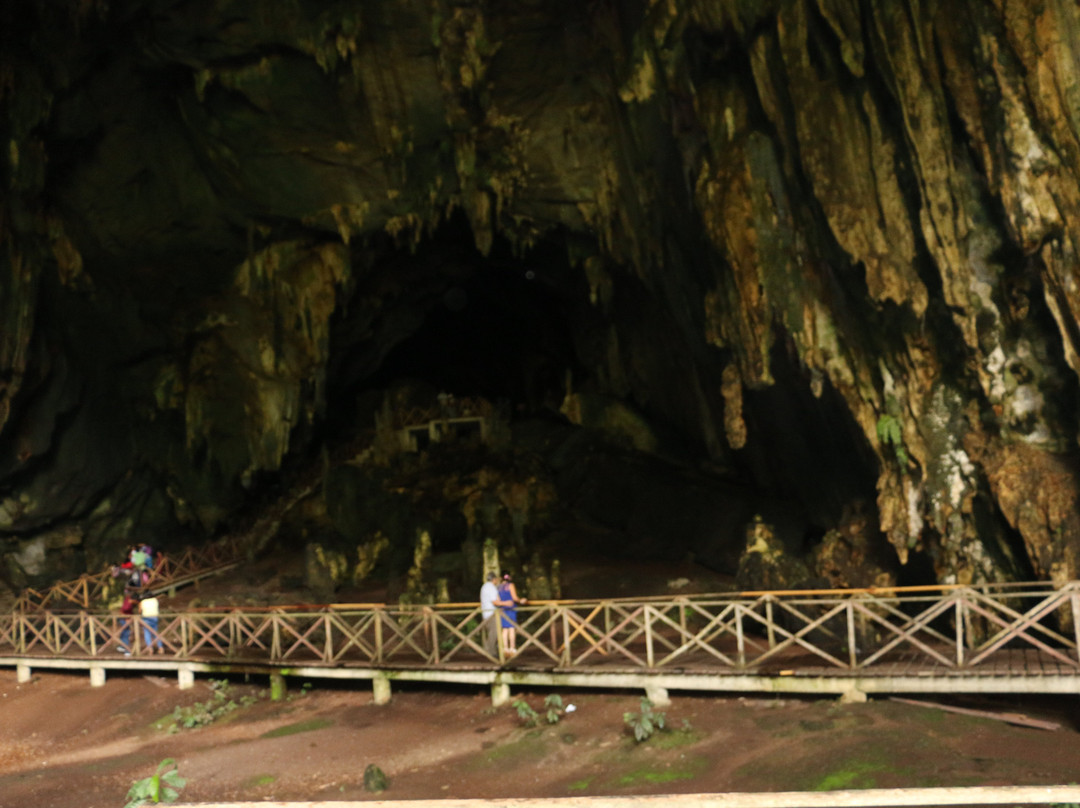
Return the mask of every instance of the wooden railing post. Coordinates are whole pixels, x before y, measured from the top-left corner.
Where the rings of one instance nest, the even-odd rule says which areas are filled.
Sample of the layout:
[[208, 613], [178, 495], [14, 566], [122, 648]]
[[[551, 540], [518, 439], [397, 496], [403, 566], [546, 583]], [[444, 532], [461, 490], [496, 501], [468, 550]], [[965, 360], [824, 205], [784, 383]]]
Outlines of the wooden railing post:
[[271, 660], [276, 661], [280, 660], [282, 655], [281, 644], [281, 639], [280, 622], [281, 618], [280, 614], [271, 614]]
[[382, 624], [384, 609], [377, 607], [375, 609], [375, 622], [374, 626], [375, 632], [375, 661], [379, 663], [383, 663], [383, 656], [384, 652], [383, 643], [383, 628]]
[[88, 635], [85, 640], [92, 656], [96, 656], [97, 652], [96, 631], [92, 620], [85, 611], [80, 611], [80, 633], [84, 633]]
[[773, 596], [769, 595], [765, 598], [766, 615], [767, 637], [770, 650], [774, 648], [776, 644], [773, 610]]
[[955, 605], [955, 615], [954, 619], [956, 630], [955, 648], [956, 652], [956, 663], [958, 667], [962, 667], [964, 663], [965, 632], [964, 629], [967, 617], [964, 602], [963, 590], [954, 593]]
[[1074, 582], [1069, 585], [1069, 595], [1072, 617], [1075, 646], [1074, 650], [1077, 655], [1078, 662], [1080, 659], [1080, 598], [1078, 598], [1078, 585]]
[[652, 629], [652, 608], [646, 603], [643, 608], [643, 615], [645, 622], [646, 656], [647, 668], [654, 668], [654, 647]]
[[331, 619], [331, 613], [326, 613], [323, 618], [325, 635], [323, 659], [321, 660], [325, 663], [329, 663], [333, 658], [333, 641], [332, 637], [333, 625]]
[[857, 666], [857, 652], [856, 641], [855, 618], [854, 602], [850, 597], [845, 604], [845, 611], [847, 622], [847, 631], [849, 666], [854, 670]]
[[560, 605], [559, 608], [561, 612], [561, 621], [563, 629], [562, 666], [569, 667], [572, 656], [570, 647], [571, 643], [571, 633], [569, 617], [569, 607], [565, 605]]
[[744, 608], [743, 604], [735, 603], [736, 629], [736, 633], [738, 660], [738, 666], [743, 669], [746, 665], [745, 640], [743, 621]]
[[438, 632], [438, 626], [435, 618], [433, 609], [429, 606], [423, 606], [423, 619], [425, 623], [425, 634], [430, 638], [431, 648], [431, 659], [428, 661], [433, 664], [439, 664], [440, 654]]

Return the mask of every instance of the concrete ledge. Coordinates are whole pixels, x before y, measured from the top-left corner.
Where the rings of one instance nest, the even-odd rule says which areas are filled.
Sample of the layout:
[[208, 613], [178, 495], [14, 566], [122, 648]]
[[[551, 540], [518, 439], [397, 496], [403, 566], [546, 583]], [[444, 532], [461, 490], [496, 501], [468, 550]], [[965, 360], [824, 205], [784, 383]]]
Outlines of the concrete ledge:
[[[305, 801], [271, 803], [276, 808], [315, 808], [319, 806], [338, 808], [664, 808], [670, 806], [677, 808], [888, 808], [906, 806], [997, 805], [1038, 805], [1080, 803], [1080, 786], [1007, 786], [1000, 787], [915, 788], [909, 789], [870, 789], [841, 791], [657, 795], [625, 797], [593, 797], [411, 800], [403, 801], [380, 800], [319, 802]], [[213, 803], [181, 803], [202, 808], [252, 808], [269, 805], [265, 802], [217, 802]]]

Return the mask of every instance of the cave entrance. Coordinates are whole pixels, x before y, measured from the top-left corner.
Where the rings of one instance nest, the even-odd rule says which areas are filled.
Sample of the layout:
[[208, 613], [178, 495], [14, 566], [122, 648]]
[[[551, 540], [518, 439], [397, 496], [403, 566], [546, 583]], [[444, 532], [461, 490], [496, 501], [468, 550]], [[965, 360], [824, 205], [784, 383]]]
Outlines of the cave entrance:
[[[374, 298], [381, 310], [362, 324], [354, 321], [364, 313], [363, 305], [351, 306], [355, 313], [338, 325], [337, 358], [329, 379], [331, 401], [351, 402], [404, 381], [427, 389], [429, 397], [479, 398], [507, 404], [514, 416], [558, 411], [568, 373], [581, 374], [574, 347], [575, 302], [586, 294], [580, 274], [569, 265], [565, 243], [553, 238], [518, 256], [504, 239], [496, 239], [488, 257], [477, 252], [467, 223], [455, 217], [409, 254], [393, 248], [375, 263], [355, 299]], [[475, 424], [455, 424], [453, 435], [464, 436], [480, 428]], [[421, 443], [440, 440], [439, 434], [417, 438]]]

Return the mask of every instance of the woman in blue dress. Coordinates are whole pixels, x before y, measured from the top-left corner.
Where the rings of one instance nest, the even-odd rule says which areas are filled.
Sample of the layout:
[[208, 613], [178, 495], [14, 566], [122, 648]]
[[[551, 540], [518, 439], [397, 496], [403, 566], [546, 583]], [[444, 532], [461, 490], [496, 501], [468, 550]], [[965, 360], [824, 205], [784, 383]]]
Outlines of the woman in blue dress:
[[502, 631], [503, 647], [504, 655], [509, 656], [516, 653], [517, 604], [527, 603], [527, 599], [519, 597], [515, 586], [509, 573], [504, 573], [501, 584], [498, 589], [499, 601], [510, 605], [503, 605], [500, 609], [500, 623]]

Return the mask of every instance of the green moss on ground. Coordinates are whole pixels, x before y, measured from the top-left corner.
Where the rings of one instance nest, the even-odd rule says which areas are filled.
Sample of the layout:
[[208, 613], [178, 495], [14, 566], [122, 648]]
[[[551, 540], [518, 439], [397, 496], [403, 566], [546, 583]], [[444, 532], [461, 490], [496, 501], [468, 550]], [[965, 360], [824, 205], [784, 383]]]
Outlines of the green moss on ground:
[[690, 729], [679, 729], [671, 731], [663, 731], [655, 733], [644, 743], [648, 746], [660, 750], [667, 750], [680, 748], [691, 745], [701, 740], [705, 737], [703, 733]]
[[325, 718], [316, 718], [308, 720], [285, 725], [263, 733], [260, 737], [265, 738], [269, 738], [282, 737], [305, 732], [313, 731], [325, 728], [333, 725], [333, 721]]
[[535, 729], [527, 732], [515, 739], [489, 748], [471, 765], [481, 768], [485, 768], [497, 765], [505, 765], [520, 761], [540, 760], [547, 756], [550, 751], [552, 743], [552, 737], [542, 729]]
[[704, 756], [679, 760], [677, 764], [643, 766], [624, 773], [614, 778], [610, 783], [617, 787], [631, 787], [646, 784], [659, 784], [692, 779], [706, 768], [708, 761]]

